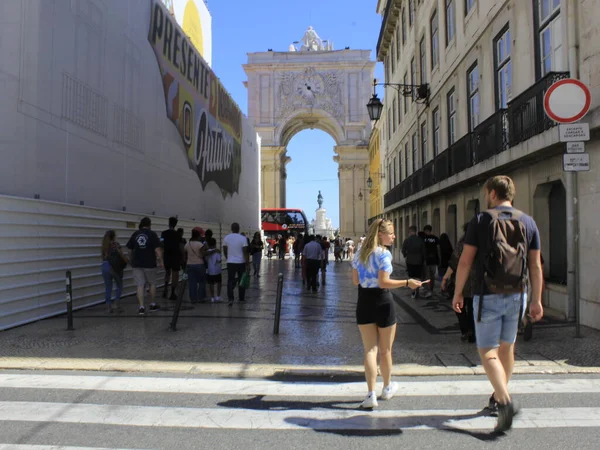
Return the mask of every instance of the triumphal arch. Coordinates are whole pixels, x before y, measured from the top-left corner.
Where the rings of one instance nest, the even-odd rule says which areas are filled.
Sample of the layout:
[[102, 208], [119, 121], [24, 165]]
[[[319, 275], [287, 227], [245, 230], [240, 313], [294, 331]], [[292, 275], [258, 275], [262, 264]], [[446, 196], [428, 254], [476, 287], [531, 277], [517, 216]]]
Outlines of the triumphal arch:
[[290, 45], [287, 51], [279, 52], [270, 49], [266, 52], [250, 53], [244, 68], [248, 77], [246, 84], [248, 91], [248, 115], [261, 138], [261, 183], [262, 207], [286, 207], [286, 165], [292, 160], [287, 155], [287, 145], [293, 136], [304, 129], [319, 129], [325, 131], [335, 140], [334, 159], [340, 165], [338, 170], [340, 197], [340, 225], [342, 236], [355, 237], [362, 235], [366, 229], [368, 196], [366, 184], [368, 177], [368, 143], [372, 127], [365, 107], [372, 93], [375, 63], [370, 58], [370, 50], [334, 50], [332, 42], [321, 40], [313, 28], [309, 27], [302, 39]]

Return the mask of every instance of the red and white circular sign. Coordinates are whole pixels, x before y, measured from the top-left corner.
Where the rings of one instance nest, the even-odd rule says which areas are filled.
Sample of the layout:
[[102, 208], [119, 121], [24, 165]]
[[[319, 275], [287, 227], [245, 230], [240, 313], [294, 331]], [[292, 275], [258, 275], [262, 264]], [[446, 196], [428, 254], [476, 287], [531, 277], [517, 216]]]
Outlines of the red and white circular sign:
[[576, 122], [583, 118], [590, 109], [591, 101], [591, 95], [590, 91], [586, 85], [580, 81], [575, 79], [563, 79], [552, 84], [545, 94], [544, 99], [544, 109], [549, 118], [559, 123], [571, 123]]

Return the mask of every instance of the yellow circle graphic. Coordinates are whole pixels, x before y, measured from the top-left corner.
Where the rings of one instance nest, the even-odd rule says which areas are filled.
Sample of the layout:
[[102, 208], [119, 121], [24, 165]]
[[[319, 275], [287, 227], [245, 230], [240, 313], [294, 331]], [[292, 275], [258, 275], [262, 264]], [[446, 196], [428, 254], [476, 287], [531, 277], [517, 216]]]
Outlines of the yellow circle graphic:
[[203, 57], [204, 56], [203, 37], [201, 21], [199, 12], [193, 0], [189, 0], [184, 10], [183, 25], [183, 30], [189, 37], [192, 43]]

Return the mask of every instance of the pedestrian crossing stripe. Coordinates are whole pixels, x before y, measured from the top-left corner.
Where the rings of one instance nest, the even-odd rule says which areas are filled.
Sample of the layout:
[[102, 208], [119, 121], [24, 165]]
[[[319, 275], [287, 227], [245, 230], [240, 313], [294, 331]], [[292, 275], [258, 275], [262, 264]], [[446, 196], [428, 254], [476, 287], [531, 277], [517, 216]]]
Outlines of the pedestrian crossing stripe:
[[[5, 374], [0, 374], [0, 388], [85, 390], [123, 392], [163, 393], [211, 395], [256, 395], [294, 397], [351, 397], [362, 398], [366, 392], [366, 382], [342, 383], [320, 382], [293, 382], [252, 379], [216, 379], [99, 376], [71, 375]], [[397, 382], [398, 390], [396, 396], [459, 396], [490, 395], [492, 388], [487, 380], [467, 380], [435, 381], [407, 381]], [[551, 378], [542, 380], [533, 380], [513, 379], [508, 386], [512, 394], [541, 394], [600, 393], [600, 383], [598, 379], [577, 379]], [[378, 387], [378, 391], [382, 389], [381, 382]]]
[[[231, 409], [112, 405], [6, 401], [0, 403], [0, 421], [42, 422], [147, 427], [172, 427], [198, 429], [273, 430], [297, 430], [301, 429], [324, 430], [436, 430], [445, 428], [469, 431], [494, 428], [496, 418], [484, 416], [477, 410], [389, 410], [383, 411], [331, 410], [266, 410]], [[573, 407], [569, 408], [528, 408], [515, 418], [512, 428], [519, 429], [600, 427], [600, 408]]]
[[89, 447], [73, 446], [51, 445], [40, 445], [18, 444], [0, 444], [0, 450], [129, 450], [122, 448], [111, 448]]

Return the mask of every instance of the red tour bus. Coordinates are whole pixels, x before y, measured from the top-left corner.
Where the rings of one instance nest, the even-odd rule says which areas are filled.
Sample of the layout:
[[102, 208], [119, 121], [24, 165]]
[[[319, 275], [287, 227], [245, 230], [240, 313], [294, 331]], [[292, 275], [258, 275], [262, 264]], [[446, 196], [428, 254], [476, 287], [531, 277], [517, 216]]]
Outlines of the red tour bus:
[[268, 244], [274, 249], [278, 246], [278, 237], [283, 236], [288, 237], [292, 235], [296, 236], [301, 233], [305, 233], [308, 226], [308, 222], [303, 210], [290, 208], [262, 208], [261, 214], [262, 229]]

